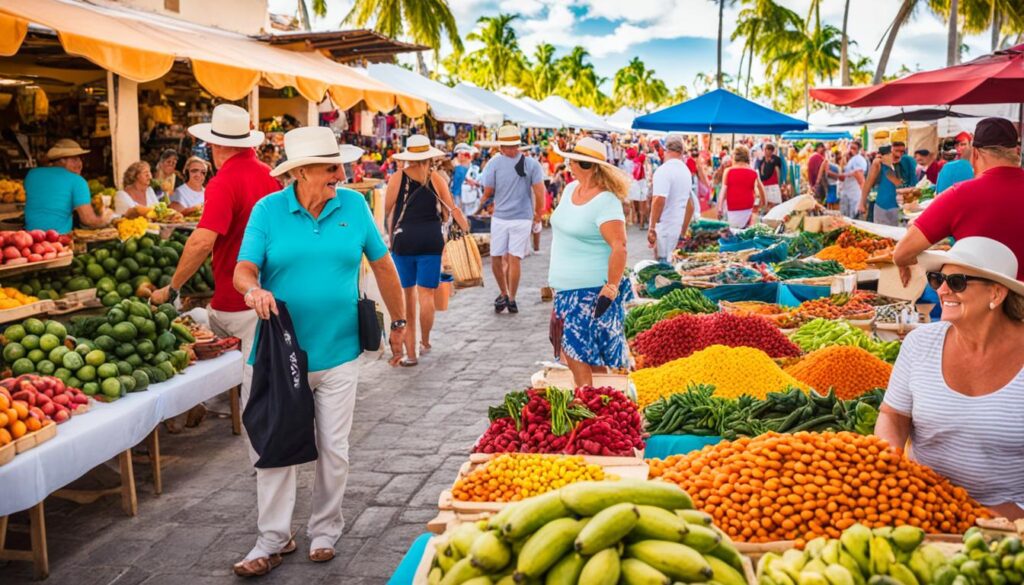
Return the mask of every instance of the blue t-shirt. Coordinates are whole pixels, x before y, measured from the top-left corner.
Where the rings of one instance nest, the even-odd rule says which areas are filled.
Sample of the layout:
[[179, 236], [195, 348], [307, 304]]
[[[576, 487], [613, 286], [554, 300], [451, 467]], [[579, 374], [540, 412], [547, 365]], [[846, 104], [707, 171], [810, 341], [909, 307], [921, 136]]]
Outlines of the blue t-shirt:
[[961, 159], [948, 162], [943, 166], [938, 175], [935, 190], [936, 195], [940, 194], [950, 187], [954, 185], [974, 178], [974, 171], [972, 166], [968, 160]]
[[[481, 182], [485, 188], [494, 188], [494, 217], [502, 220], [532, 219], [534, 215], [533, 185], [543, 184], [543, 172], [539, 162], [522, 154], [512, 158], [499, 154], [490, 159], [483, 171]], [[524, 177], [518, 174], [515, 168], [520, 158], [524, 158]]]
[[[877, 184], [877, 194], [875, 204], [879, 207], [886, 210], [890, 210], [897, 207], [897, 185], [892, 182], [889, 177], [889, 173], [890, 167], [883, 164], [880, 171]], [[899, 172], [897, 167], [895, 175]]]
[[[350, 189], [338, 189], [336, 197], [328, 201], [317, 219], [298, 203], [293, 185], [266, 196], [254, 206], [241, 245], [238, 260], [252, 262], [259, 268], [261, 286], [287, 303], [299, 345], [307, 353], [309, 372], [325, 370], [356, 359], [361, 353], [358, 331], [357, 305], [359, 272], [364, 253], [371, 262], [385, 256], [387, 249], [362, 195]], [[255, 345], [249, 363], [255, 355]]]
[[80, 206], [90, 204], [91, 196], [87, 181], [82, 177], [62, 167], [53, 166], [35, 168], [29, 171], [23, 184], [26, 192], [25, 215], [26, 229], [54, 230], [62, 234], [70, 233], [73, 228], [73, 217], [74, 209]]
[[470, 167], [463, 165], [456, 165], [453, 171], [451, 181], [451, 192], [455, 198], [460, 198], [462, 193], [462, 187]]
[[551, 216], [552, 234], [551, 258], [549, 268], [549, 285], [559, 291], [598, 287], [607, 283], [608, 265], [611, 249], [600, 232], [601, 225], [610, 221], [625, 221], [622, 204], [612, 192], [604, 191], [585, 204], [579, 205], [572, 202], [572, 195], [579, 185], [577, 180], [566, 186], [558, 205]]
[[903, 186], [912, 186], [917, 183], [917, 179], [916, 175], [917, 171], [917, 163], [912, 157], [905, 155], [900, 158], [898, 166], [899, 174], [903, 180]]

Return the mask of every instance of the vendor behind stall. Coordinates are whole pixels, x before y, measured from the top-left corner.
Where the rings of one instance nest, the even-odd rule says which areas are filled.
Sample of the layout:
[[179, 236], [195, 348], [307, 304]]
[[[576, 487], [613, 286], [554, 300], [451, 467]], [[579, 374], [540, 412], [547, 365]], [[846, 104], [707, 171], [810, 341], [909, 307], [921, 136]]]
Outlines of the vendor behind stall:
[[170, 197], [170, 207], [178, 211], [184, 215], [188, 215], [202, 208], [205, 198], [205, 189], [204, 185], [209, 171], [209, 164], [201, 158], [192, 155], [187, 161], [184, 168], [186, 182], [178, 186]]
[[983, 237], [967, 237], [958, 241], [948, 252], [927, 252], [918, 257], [942, 303], [942, 322], [920, 326], [906, 337], [890, 379], [874, 433], [896, 448], [903, 448], [910, 439], [913, 458], [949, 478], [953, 483], [966, 489], [969, 495], [998, 514], [1011, 519], [1024, 518], [1024, 382], [1024, 282], [1018, 280], [1018, 259], [1010, 248], [996, 240]]
[[45, 154], [51, 166], [35, 168], [29, 171], [24, 182], [26, 194], [25, 213], [26, 230], [54, 230], [62, 234], [71, 232], [73, 227], [73, 212], [77, 212], [82, 224], [89, 227], [99, 227], [109, 223], [112, 216], [111, 210], [104, 210], [103, 214], [97, 214], [91, 205], [91, 196], [87, 182], [81, 175], [83, 164], [81, 155], [89, 152], [70, 139], [61, 139]]
[[153, 180], [158, 187], [155, 189], [159, 191], [159, 197], [169, 197], [175, 190], [178, 185], [184, 182], [179, 175], [176, 170], [177, 163], [179, 158], [176, 150], [172, 149], [164, 149], [161, 153], [156, 166], [156, 171], [153, 176]]
[[159, 201], [153, 189], [150, 185], [153, 178], [149, 163], [144, 161], [138, 161], [130, 165], [125, 171], [122, 183], [122, 189], [116, 193], [114, 203], [115, 213], [129, 219], [146, 215]]

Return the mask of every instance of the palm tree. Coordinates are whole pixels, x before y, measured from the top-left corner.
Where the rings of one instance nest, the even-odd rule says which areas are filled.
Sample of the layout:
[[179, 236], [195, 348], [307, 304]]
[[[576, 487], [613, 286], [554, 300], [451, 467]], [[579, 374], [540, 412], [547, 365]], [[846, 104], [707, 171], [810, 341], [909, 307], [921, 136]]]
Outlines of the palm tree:
[[849, 41], [847, 33], [848, 20], [850, 4], [850, 0], [845, 0], [844, 10], [841, 34], [840, 76], [841, 82], [843, 86], [850, 86], [851, 80], [848, 53], [848, 47]]
[[871, 83], [872, 75], [872, 59], [867, 56], [855, 56], [848, 61], [848, 66], [849, 84], [860, 85], [866, 85]]
[[689, 89], [684, 85], [679, 85], [668, 95], [666, 96], [661, 105], [673, 105], [684, 102], [689, 100]]
[[509, 14], [501, 13], [494, 17], [483, 16], [478, 19], [478, 28], [468, 35], [467, 39], [483, 43], [484, 47], [475, 53], [479, 52], [485, 73], [485, 82], [483, 86], [488, 89], [495, 90], [506, 86], [522, 62], [522, 54], [519, 48], [517, 35], [510, 23], [519, 18], [519, 14]]
[[[372, 29], [388, 37], [395, 38], [407, 37], [416, 43], [430, 47], [434, 50], [435, 64], [439, 58], [439, 52], [442, 42], [442, 36], [446, 37], [454, 51], [463, 51], [463, 46], [455, 19], [446, 0], [357, 0], [341, 24], [359, 27], [365, 27], [372, 19], [373, 23]], [[421, 51], [417, 55], [421, 75], [426, 75], [426, 68]], [[319, 4], [323, 4], [326, 13], [325, 0], [313, 0], [314, 12]]]
[[558, 65], [555, 58], [555, 47], [549, 43], [538, 44], [534, 51], [534, 60], [530, 68], [530, 83], [526, 92], [528, 96], [536, 100], [541, 100], [555, 92], [558, 84]]
[[794, 26], [801, 21], [795, 12], [777, 4], [774, 0], [743, 0], [750, 5], [743, 9], [738, 16], [736, 27], [731, 37], [732, 41], [741, 38], [746, 39], [740, 61], [740, 71], [736, 79], [738, 85], [743, 76], [742, 72], [744, 56], [748, 60], [746, 88], [744, 93], [749, 97], [752, 74], [752, 63], [755, 55], [763, 57], [772, 37], [779, 32], [785, 30], [787, 26]]
[[558, 60], [558, 64], [560, 72], [560, 82], [557, 88], [557, 93], [574, 104], [580, 106], [585, 106], [592, 102], [601, 82], [594, 69], [593, 64], [589, 62], [589, 52], [581, 46], [575, 46], [569, 54], [562, 57]]
[[918, 0], [903, 0], [901, 5], [893, 21], [884, 36], [885, 40], [885, 45], [881, 54], [879, 60], [872, 83], [877, 84], [882, 82], [896, 37], [901, 27], [906, 21], [910, 19], [918, 3]]
[[713, 0], [718, 3], [719, 13], [718, 25], [717, 46], [717, 67], [716, 78], [717, 88], [723, 88], [724, 78], [722, 64], [723, 38], [724, 10], [727, 3], [731, 6], [736, 4], [737, 0]]
[[792, 29], [779, 33], [772, 38], [770, 64], [776, 67], [775, 81], [800, 80], [803, 84], [805, 117], [810, 115], [810, 101], [809, 90], [812, 81], [821, 78], [833, 78], [839, 68], [841, 44], [841, 30], [831, 25], [822, 25], [820, 21], [820, 0], [812, 0], [811, 10], [807, 20], [800, 29]]
[[669, 94], [668, 88], [663, 81], [654, 77], [655, 71], [651, 69], [647, 69], [645, 65], [638, 57], [634, 57], [627, 65], [617, 71], [614, 77], [613, 88], [613, 96], [615, 100], [637, 111], [647, 112], [652, 105], [662, 103]]

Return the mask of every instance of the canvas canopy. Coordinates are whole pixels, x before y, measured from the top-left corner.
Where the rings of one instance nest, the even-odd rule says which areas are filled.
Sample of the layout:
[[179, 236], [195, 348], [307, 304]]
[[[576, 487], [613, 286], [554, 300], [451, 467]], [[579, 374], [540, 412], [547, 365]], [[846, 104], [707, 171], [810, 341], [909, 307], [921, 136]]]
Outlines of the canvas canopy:
[[808, 123], [780, 113], [722, 89], [718, 89], [698, 97], [647, 115], [636, 118], [632, 128], [678, 132], [736, 133], [753, 134], [777, 134], [788, 131], [808, 129]]
[[410, 70], [391, 64], [370, 64], [366, 70], [371, 78], [389, 85], [402, 87], [410, 93], [426, 101], [434, 118], [441, 121], [467, 124], [493, 126], [501, 123], [504, 117], [503, 113], [473, 98], [461, 95], [449, 87], [422, 76]]
[[452, 89], [458, 94], [475, 100], [503, 113], [506, 120], [511, 121], [526, 127], [539, 128], [557, 128], [561, 126], [558, 121], [544, 114], [522, 106], [510, 97], [475, 86], [464, 83], [459, 83]]

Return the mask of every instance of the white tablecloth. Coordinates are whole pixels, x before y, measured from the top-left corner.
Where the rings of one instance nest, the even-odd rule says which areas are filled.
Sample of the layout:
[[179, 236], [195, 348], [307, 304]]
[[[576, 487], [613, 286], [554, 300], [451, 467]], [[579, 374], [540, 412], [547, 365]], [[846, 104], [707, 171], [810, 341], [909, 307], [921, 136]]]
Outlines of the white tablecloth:
[[147, 391], [130, 394], [110, 404], [93, 402], [89, 412], [79, 415], [60, 425], [55, 438], [31, 450], [18, 455], [9, 463], [0, 467], [0, 516], [28, 509], [97, 466], [141, 442], [161, 421], [184, 412], [193, 406], [241, 383], [241, 353], [235, 350], [213, 360], [201, 361], [164, 383], [151, 385]]

